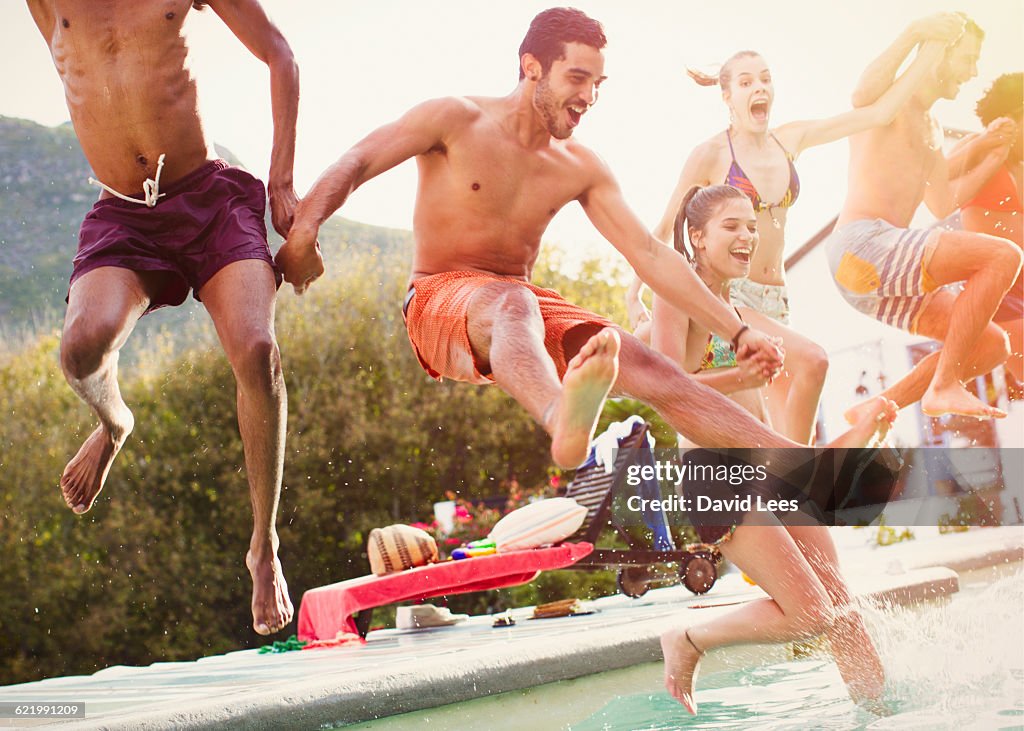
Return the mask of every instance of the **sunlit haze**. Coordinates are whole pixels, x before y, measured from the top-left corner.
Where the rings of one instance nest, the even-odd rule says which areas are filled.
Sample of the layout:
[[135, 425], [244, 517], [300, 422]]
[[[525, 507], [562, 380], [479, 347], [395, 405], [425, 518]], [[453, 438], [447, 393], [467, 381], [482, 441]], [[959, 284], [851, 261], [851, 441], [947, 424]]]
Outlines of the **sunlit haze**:
[[[862, 70], [914, 18], [955, 7], [931, 0], [863, 0], [853, 3], [782, 0], [775, 2], [631, 2], [586, 0], [575, 4], [604, 24], [609, 42], [601, 100], [584, 118], [575, 136], [599, 152], [618, 176], [628, 201], [649, 226], [657, 223], [689, 150], [727, 125], [727, 111], [716, 88], [699, 88], [684, 75], [686, 66], [711, 67], [741, 48], [761, 51], [771, 67], [777, 91], [771, 124], [834, 115], [849, 108], [850, 94]], [[504, 95], [517, 84], [517, 49], [532, 17], [550, 4], [527, 0], [481, 3], [461, 0], [378, 0], [373, 2], [264, 0], [264, 6], [289, 40], [301, 68], [302, 87], [295, 184], [302, 195], [320, 172], [363, 135], [424, 99], [447, 95]], [[208, 136], [231, 150], [253, 171], [265, 177], [272, 142], [267, 69], [249, 54], [212, 12], [191, 13], [186, 25]], [[6, 51], [9, 69], [0, 80], [0, 114], [56, 125], [68, 119], [61, 86], [46, 48], [24, 3], [6, 2], [0, 8], [0, 43]], [[943, 125], [977, 130], [973, 105], [996, 75], [1023, 67], [1024, 4], [1018, 0], [973, 0], [962, 5], [987, 33], [976, 78], [963, 86], [958, 100], [938, 102], [934, 110]], [[805, 273], [793, 277], [795, 324], [829, 347], [895, 334], [840, 304], [822, 261], [807, 261]], [[802, 183], [800, 199], [789, 215], [788, 251], [796, 249], [837, 211], [845, 193], [847, 144], [841, 142], [807, 151], [797, 162]], [[383, 226], [411, 228], [416, 166], [407, 163], [364, 186], [341, 211], [346, 217]], [[565, 250], [571, 261], [612, 251], [573, 204], [555, 217], [546, 240]]]

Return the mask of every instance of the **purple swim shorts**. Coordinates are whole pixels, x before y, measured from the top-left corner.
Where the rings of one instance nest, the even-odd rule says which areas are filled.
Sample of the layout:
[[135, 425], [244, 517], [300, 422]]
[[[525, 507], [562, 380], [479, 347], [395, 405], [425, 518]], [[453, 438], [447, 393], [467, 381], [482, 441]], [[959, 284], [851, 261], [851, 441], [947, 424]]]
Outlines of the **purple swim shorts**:
[[[213, 160], [204, 164], [184, 177], [167, 185], [156, 205], [151, 208], [112, 197], [97, 201], [82, 223], [70, 284], [97, 267], [115, 266], [141, 272], [165, 272], [160, 290], [152, 299], [147, 313], [160, 307], [180, 305], [186, 298], [190, 288], [198, 301], [198, 292], [219, 270], [236, 261], [251, 259], [264, 260], [274, 270], [265, 222], [266, 194], [263, 183], [249, 173], [222, 160]], [[274, 269], [277, 285], [281, 284], [282, 276]]]

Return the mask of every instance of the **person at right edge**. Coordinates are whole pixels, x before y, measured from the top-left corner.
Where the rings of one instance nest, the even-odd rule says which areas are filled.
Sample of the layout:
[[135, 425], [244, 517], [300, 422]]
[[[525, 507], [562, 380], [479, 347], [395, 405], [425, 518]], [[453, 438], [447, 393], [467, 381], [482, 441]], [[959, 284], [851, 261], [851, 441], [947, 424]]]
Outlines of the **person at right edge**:
[[[939, 99], [955, 99], [962, 84], [975, 76], [984, 33], [974, 21], [960, 13], [964, 30], [890, 125], [851, 136], [848, 194], [835, 228], [825, 244], [832, 277], [845, 300], [858, 311], [890, 326], [944, 342], [941, 349], [926, 356], [904, 377], [878, 395], [850, 408], [845, 415], [854, 424], [879, 399], [890, 400], [901, 408], [918, 401], [925, 416], [956, 414], [980, 418], [1003, 418], [1005, 412], [980, 400], [963, 386], [963, 380], [987, 373], [1008, 359], [1010, 351], [1007, 334], [991, 320], [1021, 269], [1021, 250], [1007, 239], [966, 231], [908, 228], [921, 201], [941, 220], [974, 196], [1002, 163], [998, 156], [988, 155], [968, 173], [950, 182], [948, 162], [942, 151], [943, 132], [930, 110]], [[870, 104], [892, 84], [892, 78], [915, 44], [911, 39], [888, 50], [865, 71], [852, 97], [855, 107]], [[963, 291], [958, 293], [943, 285], [963, 282]]]

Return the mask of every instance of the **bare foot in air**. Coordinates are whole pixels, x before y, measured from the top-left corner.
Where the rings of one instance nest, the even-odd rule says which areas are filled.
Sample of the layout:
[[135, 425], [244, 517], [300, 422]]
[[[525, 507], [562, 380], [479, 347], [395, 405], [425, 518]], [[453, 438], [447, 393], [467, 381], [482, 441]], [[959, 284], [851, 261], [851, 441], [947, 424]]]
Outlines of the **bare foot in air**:
[[75, 456], [66, 466], [60, 480], [60, 487], [65, 501], [77, 515], [88, 511], [101, 491], [114, 459], [135, 424], [130, 411], [125, 409], [121, 424], [116, 427], [116, 432], [100, 424], [84, 442]]
[[894, 401], [881, 397], [876, 397], [854, 407], [857, 411], [857, 419], [852, 428], [826, 446], [836, 448], [864, 448], [875, 439], [880, 440], [884, 439], [896, 417], [898, 408]]
[[851, 426], [861, 422], [865, 415], [876, 411], [880, 401], [886, 400], [881, 396], [875, 396], [854, 405], [844, 412], [844, 418]]
[[665, 662], [664, 681], [666, 690], [694, 716], [698, 712], [694, 694], [698, 663], [703, 655], [686, 635], [686, 628], [667, 630], [660, 639]]
[[286, 582], [280, 562], [275, 552], [264, 552], [268, 557], [258, 559], [251, 548], [246, 557], [246, 563], [253, 580], [252, 612], [253, 616], [253, 628], [259, 635], [268, 635], [279, 631], [291, 622], [294, 610], [289, 596]]
[[954, 383], [948, 387], [936, 388], [932, 383], [921, 400], [921, 408], [923, 413], [928, 416], [935, 417], [947, 414], [955, 414], [979, 418], [1004, 418], [1008, 415], [1000, 409], [988, 405], [977, 398], [959, 383]]
[[562, 382], [562, 393], [553, 418], [551, 454], [556, 464], [563, 468], [574, 469], [586, 460], [596, 424], [605, 400], [618, 372], [618, 356], [621, 343], [618, 333], [613, 328], [606, 328], [589, 339], [570, 362]]

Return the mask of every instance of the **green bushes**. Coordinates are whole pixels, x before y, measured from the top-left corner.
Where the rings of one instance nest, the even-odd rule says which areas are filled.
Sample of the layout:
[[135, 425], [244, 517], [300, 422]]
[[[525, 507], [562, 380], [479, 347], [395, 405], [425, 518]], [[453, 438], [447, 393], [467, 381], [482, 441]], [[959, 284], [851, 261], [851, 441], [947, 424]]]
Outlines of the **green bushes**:
[[[265, 643], [251, 629], [251, 583], [243, 562], [252, 522], [236, 415], [233, 377], [222, 354], [207, 336], [199, 347], [181, 352], [168, 342], [146, 343], [146, 357], [123, 373], [122, 390], [136, 417], [136, 430], [125, 445], [93, 510], [75, 517], [64, 504], [57, 485], [62, 468], [94, 426], [93, 414], [77, 400], [59, 372], [57, 335], [37, 336], [30, 345], [0, 362], [0, 684], [93, 671], [106, 666], [192, 658]], [[448, 491], [470, 498], [497, 494], [514, 479], [527, 486], [546, 480], [549, 466], [548, 438], [520, 407], [498, 389], [434, 382], [420, 369], [409, 347], [401, 317], [407, 254], [343, 246], [328, 264], [337, 274], [300, 299], [282, 291], [277, 326], [289, 392], [288, 442], [279, 526], [282, 559], [296, 606], [305, 589], [366, 573], [365, 536], [374, 526], [419, 520]], [[590, 270], [574, 280], [547, 274], [542, 283], [576, 290], [582, 303], [621, 314], [620, 296]], [[494, 597], [473, 599], [476, 605], [557, 599], [575, 585], [570, 573]], [[587, 576], [585, 592], [614, 591], [610, 575]]]

